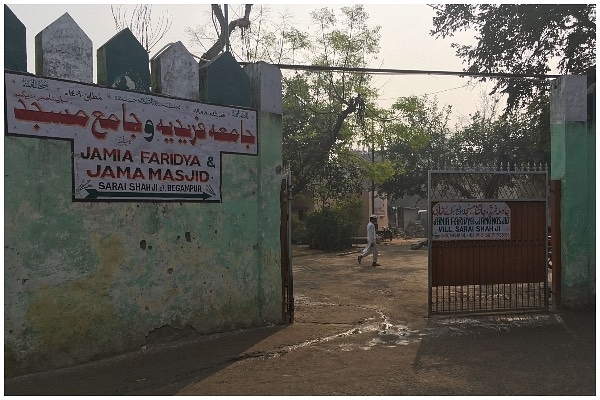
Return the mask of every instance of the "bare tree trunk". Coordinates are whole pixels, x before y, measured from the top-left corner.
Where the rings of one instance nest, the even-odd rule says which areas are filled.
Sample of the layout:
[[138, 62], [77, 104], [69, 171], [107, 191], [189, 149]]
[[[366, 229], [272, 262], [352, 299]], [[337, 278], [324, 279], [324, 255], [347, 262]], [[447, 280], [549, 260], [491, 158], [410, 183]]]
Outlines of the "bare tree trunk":
[[[323, 164], [327, 158], [338, 137], [340, 131], [344, 122], [349, 115], [357, 111], [359, 107], [359, 101], [357, 98], [353, 98], [348, 101], [344, 101], [347, 107], [338, 113], [334, 126], [329, 130], [324, 142], [321, 147], [320, 152], [312, 157], [306, 159], [301, 168], [310, 171]], [[302, 192], [314, 177], [314, 174], [310, 173], [301, 174], [302, 178], [293, 185], [291, 190], [292, 196], [296, 195]]]

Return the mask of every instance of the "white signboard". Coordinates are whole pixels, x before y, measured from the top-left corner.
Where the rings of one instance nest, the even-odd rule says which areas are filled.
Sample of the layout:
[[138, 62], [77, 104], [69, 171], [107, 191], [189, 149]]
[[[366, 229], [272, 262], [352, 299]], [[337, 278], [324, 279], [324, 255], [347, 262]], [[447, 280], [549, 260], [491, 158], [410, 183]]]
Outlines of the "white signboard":
[[374, 200], [374, 214], [380, 216], [385, 216], [386, 214], [386, 210], [384, 198], [380, 197], [375, 197]]
[[432, 208], [431, 212], [432, 234], [432, 240], [466, 240], [470, 239], [479, 240], [510, 239], [510, 228], [511, 218], [509, 206], [504, 202], [441, 202], [435, 204]]
[[147, 94], [136, 93], [66, 81], [5, 72], [5, 102], [7, 135], [71, 140], [73, 144], [73, 199], [82, 201], [103, 200], [196, 201], [221, 202], [221, 153], [258, 155], [257, 110], [220, 106]]

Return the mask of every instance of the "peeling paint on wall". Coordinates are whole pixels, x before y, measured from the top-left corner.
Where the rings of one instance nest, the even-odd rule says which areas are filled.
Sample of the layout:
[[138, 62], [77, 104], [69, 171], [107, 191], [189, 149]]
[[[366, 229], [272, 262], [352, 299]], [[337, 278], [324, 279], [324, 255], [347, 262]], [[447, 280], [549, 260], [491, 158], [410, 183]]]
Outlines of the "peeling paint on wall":
[[[73, 146], [68, 140], [5, 137], [5, 264], [4, 295], [5, 377], [62, 367], [140, 348], [148, 341], [176, 339], [182, 333], [202, 334], [281, 322], [281, 285], [279, 229], [279, 191], [281, 180], [281, 72], [263, 63], [247, 67], [252, 74], [251, 80], [230, 55], [215, 64], [221, 70], [212, 72], [207, 65], [204, 77], [229, 73], [224, 82], [212, 82], [203, 89], [203, 95], [216, 96], [211, 90], [230, 94], [226, 103], [257, 108], [260, 134], [259, 156], [222, 154], [222, 203], [99, 202], [85, 203], [72, 201]], [[90, 83], [91, 44], [73, 20], [65, 13], [59, 21], [36, 38], [36, 67], [49, 77]], [[147, 77], [147, 53], [137, 45], [129, 31], [114, 37], [124, 38], [137, 49], [127, 53], [127, 46], [102, 46], [99, 52], [98, 79], [100, 84], [127, 73], [133, 64], [140, 66], [139, 76]], [[161, 67], [151, 78], [167, 77], [168, 82], [152, 83], [176, 97], [184, 98], [192, 85], [180, 78], [195, 75], [199, 71], [176, 71], [195, 64], [180, 42], [164, 55], [181, 54], [188, 59], [181, 62], [156, 62]], [[12, 23], [4, 29], [10, 38], [24, 35], [24, 28]], [[112, 48], [116, 48], [119, 58], [126, 54], [127, 63], [110, 63]], [[26, 48], [12, 49], [4, 55], [26, 54]], [[240, 90], [236, 78], [251, 86], [251, 90]], [[67, 44], [78, 48], [74, 54], [64, 54]], [[130, 59], [138, 54], [143, 56], [134, 63]]]
[[140, 348], [152, 332], [163, 327], [203, 334], [281, 322], [281, 285], [279, 227], [279, 189], [281, 178], [275, 166], [281, 165], [281, 118], [259, 113], [261, 136], [266, 139], [258, 157], [223, 154], [222, 203], [198, 204], [191, 203], [111, 202], [85, 203], [72, 202], [71, 183], [71, 147], [67, 141], [5, 137], [5, 377], [62, 367]]

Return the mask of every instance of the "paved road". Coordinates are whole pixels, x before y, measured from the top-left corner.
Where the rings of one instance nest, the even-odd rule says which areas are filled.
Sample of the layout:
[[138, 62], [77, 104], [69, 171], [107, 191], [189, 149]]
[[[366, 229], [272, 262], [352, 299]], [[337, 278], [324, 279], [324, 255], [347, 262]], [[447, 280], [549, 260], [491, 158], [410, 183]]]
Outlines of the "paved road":
[[411, 242], [402, 241], [381, 247], [381, 269], [357, 264], [356, 254], [336, 255], [296, 249], [294, 260], [295, 324], [255, 328], [205, 336], [192, 336], [169, 343], [149, 344], [139, 351], [78, 366], [5, 380], [5, 395], [416, 395], [595, 395], [595, 309], [551, 311], [523, 314], [426, 318], [427, 249], [410, 251]]

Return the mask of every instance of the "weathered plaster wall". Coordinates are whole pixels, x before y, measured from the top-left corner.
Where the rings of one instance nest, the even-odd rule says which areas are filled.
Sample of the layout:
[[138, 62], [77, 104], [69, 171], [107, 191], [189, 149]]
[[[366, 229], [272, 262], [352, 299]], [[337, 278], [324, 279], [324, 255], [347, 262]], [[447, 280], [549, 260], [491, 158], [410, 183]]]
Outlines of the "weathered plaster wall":
[[551, 146], [552, 158], [551, 179], [561, 181], [561, 251], [562, 275], [561, 282], [562, 304], [567, 307], [577, 307], [595, 304], [595, 150], [595, 123], [591, 124], [587, 121], [587, 92], [585, 76], [565, 76], [558, 79], [552, 91], [551, 114]]
[[177, 328], [191, 327], [201, 333], [206, 333], [280, 322], [280, 282], [278, 229], [258, 233], [259, 210], [272, 228], [279, 223], [277, 209], [257, 201], [257, 158], [230, 155], [224, 159], [223, 195], [233, 195], [221, 204], [101, 203], [71, 203], [70, 161], [68, 144], [59, 142], [46, 153], [37, 153], [39, 139], [5, 139], [7, 173], [5, 178], [5, 357], [7, 372], [46, 369], [86, 360], [95, 356], [139, 348], [150, 331], [167, 325]]
[[[259, 110], [259, 156], [222, 154], [222, 203], [98, 202], [72, 202], [72, 149], [70, 141], [5, 136], [5, 240], [4, 311], [5, 377], [66, 366], [110, 355], [138, 349], [146, 343], [148, 336], [164, 327], [210, 333], [281, 322], [281, 297], [279, 188], [281, 180], [281, 115], [264, 109], [260, 101], [243, 99]], [[258, 88], [265, 79], [278, 81], [280, 72], [258, 65], [260, 73], [253, 77], [252, 84]], [[281, 101], [281, 91], [267, 95], [274, 102]]]

